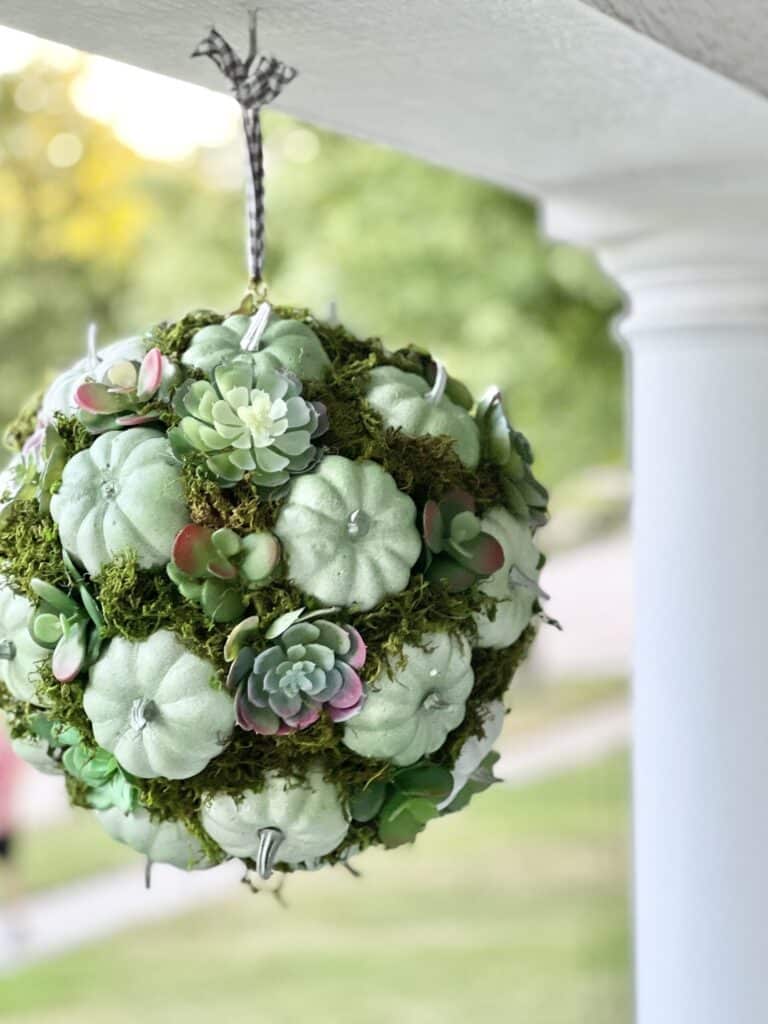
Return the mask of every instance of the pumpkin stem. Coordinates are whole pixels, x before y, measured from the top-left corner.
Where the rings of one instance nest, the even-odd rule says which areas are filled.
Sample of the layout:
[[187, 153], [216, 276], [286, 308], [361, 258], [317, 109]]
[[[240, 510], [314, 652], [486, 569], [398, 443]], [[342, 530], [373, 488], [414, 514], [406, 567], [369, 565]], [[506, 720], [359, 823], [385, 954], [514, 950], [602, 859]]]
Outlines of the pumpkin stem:
[[271, 877], [279, 848], [285, 837], [281, 829], [266, 826], [259, 831], [259, 845], [256, 858], [256, 866], [258, 874], [263, 880], [267, 880]]
[[425, 400], [431, 404], [436, 404], [440, 402], [444, 395], [447, 383], [448, 377], [446, 369], [442, 362], [435, 360], [435, 380], [430, 390], [425, 396]]
[[259, 307], [241, 341], [241, 349], [245, 352], [256, 352], [259, 350], [261, 339], [266, 329], [271, 313], [271, 305], [267, 302], [263, 302]]
[[16, 645], [11, 639], [0, 639], [0, 660], [12, 661], [16, 655]]
[[154, 701], [144, 697], [140, 697], [133, 702], [130, 712], [130, 720], [132, 728], [137, 732], [141, 732], [149, 722], [157, 717], [158, 709]]
[[526, 574], [518, 567], [514, 565], [509, 569], [508, 580], [510, 588], [519, 588], [526, 589], [532, 592], [541, 600], [549, 600], [550, 595], [545, 592], [539, 585], [536, 580], [530, 577]]
[[88, 325], [86, 348], [86, 370], [89, 375], [93, 375], [97, 369], [99, 361], [96, 348], [97, 330], [97, 324], [93, 322]]

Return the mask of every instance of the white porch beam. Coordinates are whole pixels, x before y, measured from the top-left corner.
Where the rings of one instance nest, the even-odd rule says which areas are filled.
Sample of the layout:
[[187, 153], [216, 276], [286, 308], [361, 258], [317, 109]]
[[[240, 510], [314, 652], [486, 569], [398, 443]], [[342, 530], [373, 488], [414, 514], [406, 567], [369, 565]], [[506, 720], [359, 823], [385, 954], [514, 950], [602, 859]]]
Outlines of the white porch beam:
[[593, 184], [546, 204], [546, 226], [556, 236], [595, 248], [607, 270], [624, 286], [630, 309], [619, 330], [631, 350], [636, 622], [634, 689], [634, 826], [638, 1024], [763, 1024], [768, 1018], [768, 917], [766, 779], [768, 772], [768, 687], [765, 652], [768, 564], [768, 165], [691, 174], [651, 174]]

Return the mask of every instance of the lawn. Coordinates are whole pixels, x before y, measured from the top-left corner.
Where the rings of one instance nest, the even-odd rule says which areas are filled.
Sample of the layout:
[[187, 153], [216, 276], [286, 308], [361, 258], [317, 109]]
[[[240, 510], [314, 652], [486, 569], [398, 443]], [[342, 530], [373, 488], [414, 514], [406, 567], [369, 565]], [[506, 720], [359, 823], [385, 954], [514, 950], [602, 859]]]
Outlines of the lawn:
[[0, 1014], [4, 1024], [166, 1024], [170, 1022], [248, 1024], [467, 1024], [627, 1024], [631, 1020], [626, 887], [627, 869], [627, 761], [616, 756], [590, 768], [520, 790], [498, 786], [475, 801], [466, 813], [433, 822], [414, 848], [362, 858], [363, 880], [341, 870], [289, 879], [286, 910], [267, 894], [252, 896], [243, 889], [215, 908], [130, 932], [1, 981]]

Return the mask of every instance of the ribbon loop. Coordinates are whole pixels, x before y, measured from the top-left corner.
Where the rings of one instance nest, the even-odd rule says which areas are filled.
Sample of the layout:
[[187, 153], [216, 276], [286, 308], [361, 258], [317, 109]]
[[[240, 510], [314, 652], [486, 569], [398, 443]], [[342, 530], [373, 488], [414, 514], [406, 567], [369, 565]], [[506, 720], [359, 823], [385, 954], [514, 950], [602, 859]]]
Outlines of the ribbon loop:
[[252, 284], [261, 283], [265, 254], [264, 172], [262, 135], [259, 115], [262, 108], [278, 97], [283, 88], [297, 76], [298, 70], [270, 56], [258, 55], [256, 47], [255, 14], [251, 14], [250, 51], [244, 61], [214, 27], [192, 53], [192, 57], [204, 56], [210, 58], [229, 81], [233, 95], [241, 106], [249, 169], [247, 185], [248, 269]]

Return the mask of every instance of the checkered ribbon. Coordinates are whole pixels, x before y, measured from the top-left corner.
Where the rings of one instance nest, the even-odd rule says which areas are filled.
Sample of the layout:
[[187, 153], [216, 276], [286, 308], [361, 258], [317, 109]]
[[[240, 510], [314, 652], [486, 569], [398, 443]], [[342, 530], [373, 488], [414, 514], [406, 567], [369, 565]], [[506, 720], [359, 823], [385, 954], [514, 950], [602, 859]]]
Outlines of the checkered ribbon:
[[242, 60], [216, 29], [212, 29], [192, 53], [193, 57], [208, 56], [229, 80], [233, 94], [241, 106], [246, 143], [249, 173], [246, 182], [247, 206], [247, 252], [249, 275], [254, 284], [262, 280], [265, 250], [265, 226], [263, 144], [259, 112], [280, 94], [282, 88], [296, 77], [298, 71], [274, 58], [257, 55], [255, 14], [251, 14], [249, 55]]

